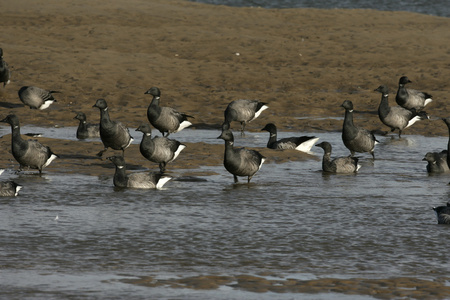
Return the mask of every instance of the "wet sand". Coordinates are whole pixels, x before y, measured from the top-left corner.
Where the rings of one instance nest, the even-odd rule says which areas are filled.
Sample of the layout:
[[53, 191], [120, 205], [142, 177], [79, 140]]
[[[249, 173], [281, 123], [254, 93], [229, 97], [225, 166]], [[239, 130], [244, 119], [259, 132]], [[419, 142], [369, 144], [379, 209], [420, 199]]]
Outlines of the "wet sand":
[[[246, 126], [248, 131], [258, 131], [268, 122], [274, 122], [280, 130], [298, 132], [340, 132], [344, 111], [340, 106], [344, 100], [353, 100], [357, 124], [371, 130], [388, 131], [376, 114], [381, 95], [373, 90], [383, 83], [390, 87], [390, 104], [395, 105], [395, 94], [399, 77], [406, 75], [414, 82], [409, 87], [431, 93], [435, 100], [425, 108], [433, 119], [420, 122], [405, 130], [403, 135], [418, 134], [430, 136], [447, 136], [447, 128], [439, 118], [449, 116], [448, 96], [450, 72], [449, 39], [450, 19], [405, 12], [385, 12], [370, 10], [345, 10], [236, 8], [179, 1], [112, 0], [107, 3], [87, 1], [46, 1], [18, 0], [0, 4], [0, 13], [4, 58], [12, 69], [11, 83], [0, 90], [1, 119], [11, 112], [19, 116], [21, 123], [52, 127], [77, 125], [76, 112], [85, 112], [89, 122], [98, 122], [100, 112], [92, 106], [99, 97], [108, 101], [111, 118], [127, 125], [137, 140], [142, 136], [133, 130], [146, 120], [146, 110], [151, 98], [143, 93], [152, 86], [160, 87], [162, 94], [161, 103], [195, 117], [192, 128], [219, 130], [225, 107], [233, 100], [242, 98], [257, 99], [268, 103], [269, 107], [259, 118]], [[113, 164], [94, 155], [103, 148], [101, 143], [37, 138], [60, 156], [44, 172], [77, 172], [93, 175], [112, 175]], [[197, 168], [202, 165], [221, 165], [223, 156], [223, 146], [204, 143], [187, 143], [187, 147], [176, 161], [168, 165], [168, 171], [183, 169], [182, 176], [203, 175]], [[16, 91], [25, 84], [62, 92], [54, 95], [58, 101], [45, 111], [30, 110], [20, 102]], [[124, 153], [130, 170], [148, 168], [156, 171], [158, 166], [145, 160], [139, 153], [138, 145], [131, 145]], [[293, 160], [310, 159], [307, 155], [293, 151], [273, 151], [259, 147], [269, 161], [282, 162]], [[10, 135], [6, 134], [0, 141], [2, 168], [18, 168], [10, 152]], [[378, 282], [379, 290], [390, 289], [392, 283]], [[288, 291], [308, 292], [295, 283]], [[371, 294], [369, 285], [365, 291], [348, 289], [356, 293]], [[408, 287], [399, 291], [414, 297]], [[430, 290], [426, 297], [441, 297]], [[176, 139], [184, 134], [180, 132], [170, 136]], [[237, 134], [240, 124], [232, 124]], [[108, 151], [104, 157], [120, 152]], [[445, 290], [449, 296], [448, 289], [439, 286], [435, 289]], [[322, 289], [332, 290], [329, 284]], [[259, 289], [272, 290], [261, 285]]]
[[150, 287], [190, 288], [200, 290], [209, 290], [216, 289], [222, 286], [226, 286], [236, 289], [258, 293], [270, 292], [277, 293], [300, 293], [309, 294], [336, 293], [348, 295], [364, 295], [371, 296], [377, 299], [447, 299], [450, 294], [450, 287], [446, 286], [445, 281], [433, 281], [407, 277], [388, 279], [373, 279], [353, 278], [347, 279], [327, 278], [311, 280], [301, 280], [287, 277], [278, 279], [268, 278], [264, 276], [240, 275], [235, 276], [201, 276], [177, 279], [158, 279], [150, 276], [137, 279], [126, 279], [122, 282]]

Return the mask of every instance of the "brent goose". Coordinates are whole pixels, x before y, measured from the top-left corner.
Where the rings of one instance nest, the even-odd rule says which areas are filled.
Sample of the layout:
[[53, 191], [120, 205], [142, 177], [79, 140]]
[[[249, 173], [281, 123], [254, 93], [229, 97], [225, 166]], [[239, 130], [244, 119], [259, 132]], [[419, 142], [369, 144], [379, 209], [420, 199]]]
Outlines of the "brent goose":
[[248, 183], [249, 183], [254, 174], [260, 169], [266, 158], [257, 151], [253, 150], [248, 150], [244, 148], [233, 148], [234, 140], [234, 136], [230, 130], [224, 130], [218, 138], [219, 139], [223, 139], [225, 143], [224, 165], [227, 171], [234, 175], [234, 183], [238, 183], [238, 176], [248, 176]]
[[43, 110], [49, 107], [52, 103], [56, 101], [52, 94], [53, 93], [60, 93], [57, 91], [51, 91], [45, 90], [41, 88], [33, 86], [22, 86], [18, 92], [19, 97], [22, 102], [26, 105], [30, 107], [30, 109], [36, 109]]
[[79, 125], [77, 129], [76, 136], [79, 139], [95, 138], [100, 137], [100, 133], [99, 124], [95, 124], [87, 123], [86, 115], [82, 112], [78, 112], [76, 116], [73, 118], [79, 120]]
[[417, 113], [415, 109], [407, 109], [400, 106], [394, 106], [390, 107], [389, 104], [388, 97], [389, 91], [387, 85], [383, 85], [374, 90], [382, 93], [381, 101], [379, 105], [378, 112], [379, 117], [383, 124], [391, 128], [391, 133], [397, 129], [399, 130], [398, 136], [401, 137], [402, 130], [409, 127], [419, 120], [430, 119], [425, 111], [421, 111]]
[[3, 50], [4, 49], [0, 48], [0, 83], [3, 83], [4, 88], [7, 84], [11, 83], [10, 82], [10, 72], [9, 67], [6, 61], [3, 60]]
[[108, 111], [108, 107], [106, 101], [103, 99], [98, 99], [93, 107], [99, 108], [100, 112], [100, 137], [103, 143], [104, 149], [97, 154], [97, 156], [102, 156], [105, 151], [109, 148], [116, 150], [122, 150], [123, 155], [126, 148], [130, 145], [133, 140], [129, 132], [128, 128], [124, 126], [121, 122], [115, 121], [111, 121]]
[[193, 118], [191, 115], [183, 114], [172, 108], [168, 107], [163, 107], [159, 106], [160, 98], [161, 94], [159, 89], [156, 87], [152, 87], [144, 93], [149, 94], [153, 96], [152, 100], [147, 110], [147, 116], [150, 123], [163, 134], [167, 132], [166, 137], [171, 133], [175, 133], [182, 130], [187, 127], [193, 124], [186, 118]]
[[106, 158], [113, 162], [116, 167], [113, 182], [115, 187], [126, 188], [155, 189], [153, 188], [159, 189], [163, 187], [165, 183], [169, 181], [171, 177], [163, 175], [159, 173], [141, 172], [132, 173], [128, 175], [126, 173], [126, 164], [124, 158], [121, 156], [114, 156]]
[[358, 171], [361, 166], [358, 163], [358, 158], [354, 157], [340, 157], [332, 159], [331, 160], [332, 145], [328, 142], [325, 141], [315, 146], [322, 148], [324, 152], [322, 163], [322, 168], [324, 172], [335, 173], [354, 173]]
[[17, 196], [22, 186], [13, 181], [1, 181], [0, 184], [0, 196], [3, 197], [8, 197]]
[[418, 111], [424, 108], [428, 104], [432, 101], [432, 97], [430, 94], [412, 89], [406, 89], [405, 84], [413, 82], [406, 76], [402, 76], [399, 80], [399, 87], [397, 91], [396, 100], [397, 104], [407, 109], [411, 109], [413, 108]]
[[283, 138], [277, 141], [277, 129], [276, 125], [272, 123], [268, 123], [261, 131], [268, 131], [270, 134], [269, 140], [267, 144], [267, 148], [274, 149], [293, 149], [304, 152], [309, 152], [314, 144], [320, 139], [318, 137], [312, 136], [291, 137], [287, 138]]
[[447, 159], [447, 150], [443, 150], [442, 152], [428, 152], [423, 159], [423, 161], [427, 161], [428, 164], [427, 164], [426, 168], [428, 173], [448, 173], [450, 170], [448, 166]]
[[151, 128], [149, 124], [142, 124], [135, 130], [142, 132], [143, 136], [140, 145], [140, 151], [143, 156], [147, 159], [151, 161], [159, 164], [160, 171], [161, 173], [165, 172], [166, 164], [175, 160], [180, 153], [186, 146], [178, 141], [164, 137], [154, 137], [152, 140], [151, 133]]
[[449, 139], [447, 147], [447, 156], [446, 160], [449, 167], [450, 165], [450, 117], [447, 117], [442, 119], [447, 126], [448, 127], [449, 135]]
[[341, 107], [345, 108], [345, 115], [343, 124], [342, 139], [345, 145], [350, 151], [353, 157], [355, 152], [361, 152], [359, 153], [367, 152], [371, 154], [374, 160], [375, 159], [374, 150], [375, 145], [377, 142], [373, 133], [363, 128], [356, 127], [353, 122], [353, 104], [350, 100], [345, 100]]
[[54, 154], [48, 146], [45, 146], [35, 140], [26, 140], [22, 139], [20, 132], [20, 126], [18, 117], [14, 114], [10, 114], [0, 122], [10, 123], [12, 131], [12, 138], [11, 142], [12, 146], [12, 153], [17, 162], [19, 162], [20, 166], [19, 171], [26, 167], [34, 169], [38, 169], [40, 174], [42, 173], [42, 169], [49, 165], [54, 159], [58, 157], [56, 154]]
[[435, 211], [437, 217], [438, 223], [439, 224], [450, 224], [450, 201], [449, 203], [448, 201], [446, 206], [440, 206], [431, 208]]
[[258, 117], [268, 107], [265, 103], [257, 100], [238, 99], [240, 100], [235, 100], [228, 104], [228, 105], [224, 112], [224, 122], [222, 125], [222, 130], [226, 130], [230, 129], [230, 124], [233, 120], [241, 123], [241, 135], [245, 135], [244, 134], [246, 123], [250, 122]]

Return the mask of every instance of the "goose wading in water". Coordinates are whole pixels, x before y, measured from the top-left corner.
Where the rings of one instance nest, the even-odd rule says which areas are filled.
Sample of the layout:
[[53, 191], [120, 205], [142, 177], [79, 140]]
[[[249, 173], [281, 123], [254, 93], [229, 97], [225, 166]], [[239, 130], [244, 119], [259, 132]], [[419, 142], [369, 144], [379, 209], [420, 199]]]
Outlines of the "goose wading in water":
[[262, 112], [268, 108], [266, 103], [256, 100], [238, 99], [240, 100], [235, 100], [228, 104], [228, 105], [224, 112], [224, 121], [222, 125], [222, 130], [226, 130], [230, 129], [231, 122], [235, 121], [241, 123], [241, 135], [245, 135], [244, 134], [245, 127], [247, 123], [252, 121], [258, 117]]
[[268, 123], [261, 131], [269, 131], [270, 135], [267, 145], [267, 148], [272, 149], [282, 149], [280, 150], [289, 149], [293, 149], [304, 152], [309, 152], [314, 144], [320, 139], [318, 137], [312, 136], [290, 137], [277, 140], [277, 129], [276, 125], [272, 123]]
[[322, 162], [322, 171], [330, 173], [355, 173], [362, 167], [358, 163], [358, 158], [354, 157], [339, 157], [332, 159], [331, 157], [332, 147], [329, 142], [325, 141], [315, 146], [322, 148], [324, 151]]
[[10, 76], [11, 76], [9, 67], [7, 63], [3, 58], [3, 50], [4, 49], [0, 48], [0, 83], [3, 83], [3, 87], [10, 83]]
[[158, 87], [152, 87], [144, 93], [149, 94], [153, 96], [152, 100], [147, 110], [147, 117], [152, 126], [153, 126], [160, 131], [162, 135], [167, 137], [171, 133], [175, 133], [180, 131], [187, 127], [191, 126], [193, 124], [187, 119], [195, 117], [185, 114], [181, 113], [174, 109], [169, 107], [164, 107], [160, 106], [160, 101], [161, 93]]
[[115, 166], [115, 172], [114, 176], [113, 181], [115, 187], [124, 188], [154, 189], [161, 189], [172, 177], [162, 175], [161, 173], [139, 172], [127, 174], [126, 171], [126, 164], [124, 158], [121, 156], [113, 156], [106, 159], [110, 160]]
[[414, 109], [418, 111], [422, 109], [433, 100], [430, 94], [412, 89], [407, 89], [405, 84], [411, 83], [407, 76], [402, 76], [399, 80], [399, 85], [396, 96], [396, 100], [397, 104], [407, 109]]
[[425, 111], [419, 111], [418, 114], [414, 108], [410, 110], [399, 106], [394, 106], [390, 107], [389, 104], [388, 97], [389, 91], [387, 85], [383, 85], [374, 90], [382, 93], [381, 101], [379, 105], [378, 112], [379, 117], [382, 123], [391, 128], [391, 133], [397, 129], [399, 131], [398, 135], [400, 139], [403, 130], [413, 125], [415, 122], [429, 118]]
[[1, 181], [0, 184], [0, 196], [3, 197], [12, 197], [17, 196], [22, 187], [22, 186], [11, 180], [7, 181]]
[[52, 103], [57, 101], [52, 94], [55, 93], [60, 93], [57, 91], [49, 91], [38, 87], [32, 86], [22, 86], [18, 92], [19, 97], [22, 102], [26, 105], [30, 107], [30, 109], [34, 109], [43, 110], [48, 108]]
[[156, 137], [152, 138], [151, 133], [151, 128], [149, 124], [142, 124], [135, 130], [142, 132], [143, 136], [140, 145], [140, 151], [143, 156], [150, 161], [154, 162], [159, 164], [160, 171], [161, 173], [165, 172], [166, 164], [176, 159], [181, 152], [186, 146], [178, 141], [164, 137]]
[[423, 161], [427, 161], [428, 163], [426, 167], [428, 173], [446, 173], [450, 172], [450, 152], [449, 154], [450, 148], [450, 117], [442, 118], [442, 119], [448, 128], [449, 134], [449, 138], [448, 142], [447, 149], [440, 152], [428, 152], [423, 159]]
[[238, 176], [247, 176], [247, 182], [250, 183], [250, 181], [256, 172], [260, 169], [266, 158], [257, 151], [253, 150], [248, 150], [244, 148], [234, 148], [234, 136], [230, 130], [224, 130], [218, 138], [219, 139], [223, 139], [225, 141], [225, 145], [224, 164], [226, 170], [231, 173], [234, 177], [234, 182], [237, 183], [238, 181]]
[[79, 120], [79, 125], [77, 129], [76, 136], [78, 139], [99, 138], [100, 136], [100, 132], [99, 123], [95, 124], [87, 123], [86, 115], [82, 112], [78, 112], [76, 116], [73, 118]]
[[26, 167], [33, 169], [38, 169], [40, 174], [42, 174], [42, 170], [51, 163], [54, 159], [58, 157], [56, 154], [54, 154], [48, 146], [45, 146], [35, 140], [26, 140], [21, 137], [19, 120], [17, 116], [12, 113], [5, 118], [0, 121], [7, 123], [11, 125], [12, 135], [11, 143], [12, 145], [12, 152], [13, 156], [20, 165], [19, 171]]
[[435, 211], [438, 222], [438, 224], [450, 224], [450, 202], [447, 202], [446, 206], [440, 206], [431, 208]]
[[448, 166], [447, 159], [447, 150], [443, 150], [442, 152], [428, 152], [423, 159], [423, 161], [427, 161], [427, 165], [426, 168], [428, 173], [432, 173], [436, 174], [441, 173], [448, 173], [450, 170]]
[[343, 125], [342, 138], [344, 144], [350, 151], [352, 156], [354, 156], [355, 152], [363, 153], [366, 152], [370, 153], [375, 160], [374, 149], [375, 145], [377, 142], [373, 133], [366, 129], [355, 126], [353, 122], [353, 104], [350, 100], [345, 100], [341, 106], [345, 109], [345, 113]]
[[111, 120], [108, 111], [108, 107], [106, 101], [103, 99], [98, 99], [93, 107], [97, 107], [100, 111], [100, 137], [105, 148], [96, 155], [101, 157], [105, 151], [109, 148], [116, 150], [122, 150], [122, 156], [126, 148], [132, 143], [133, 139], [130, 134], [128, 128], [124, 126], [121, 122]]

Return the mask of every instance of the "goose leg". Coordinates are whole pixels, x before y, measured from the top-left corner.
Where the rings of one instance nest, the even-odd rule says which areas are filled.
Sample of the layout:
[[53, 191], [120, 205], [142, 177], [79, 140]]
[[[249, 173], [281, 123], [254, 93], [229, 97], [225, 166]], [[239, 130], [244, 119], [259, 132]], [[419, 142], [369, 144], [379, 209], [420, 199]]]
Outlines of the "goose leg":
[[398, 135], [400, 139], [401, 137], [402, 130], [399, 130], [399, 134]]
[[103, 150], [98, 153], [97, 154], [98, 157], [102, 157], [103, 153], [107, 151], [107, 147], [106, 146]]
[[252, 176], [248, 176], [248, 184], [249, 184], [252, 178]]
[[165, 172], [166, 163], [165, 162], [161, 162], [159, 165], [160, 171], [161, 174]]
[[237, 183], [238, 183], [238, 177], [236, 175], [232, 175], [234, 176], [234, 182]]
[[245, 136], [244, 129], [245, 131], [245, 122], [241, 122], [241, 136]]

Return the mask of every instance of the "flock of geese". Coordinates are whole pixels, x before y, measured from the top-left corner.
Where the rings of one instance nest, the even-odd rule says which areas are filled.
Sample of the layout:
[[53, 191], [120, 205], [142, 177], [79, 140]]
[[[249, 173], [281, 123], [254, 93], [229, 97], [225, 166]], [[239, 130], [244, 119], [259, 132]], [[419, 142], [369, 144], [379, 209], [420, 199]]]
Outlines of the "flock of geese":
[[[147, 111], [148, 123], [140, 125], [136, 130], [144, 133], [140, 145], [140, 152], [147, 160], [159, 164], [159, 173], [139, 172], [127, 174], [124, 156], [126, 148], [132, 143], [133, 139], [127, 127], [120, 122], [111, 120], [105, 99], [98, 99], [94, 105], [100, 112], [100, 122], [96, 124], [87, 123], [86, 115], [80, 111], [75, 117], [80, 122], [76, 133], [77, 139], [100, 138], [104, 147], [97, 155], [101, 157], [108, 148], [122, 151], [122, 155], [118, 155], [106, 158], [116, 166], [113, 182], [116, 187], [145, 188], [160, 188], [172, 178], [165, 174], [167, 164], [175, 160], [186, 146], [178, 141], [167, 137], [172, 133], [178, 132], [193, 124], [189, 120], [195, 117], [180, 112], [170, 107], [160, 106], [161, 91], [156, 87], [152, 87], [144, 93], [153, 96]], [[234, 137], [230, 127], [231, 122], [239, 122], [241, 126], [241, 135], [244, 135], [245, 126], [268, 108], [267, 104], [258, 100], [241, 99], [230, 102], [224, 112], [224, 120], [222, 124], [222, 132], [218, 138], [224, 140], [225, 145], [224, 160], [224, 168], [234, 176], [234, 182], [238, 183], [238, 177], [247, 177], [248, 184], [260, 169], [266, 158], [256, 150], [234, 147]], [[341, 106], [345, 109], [342, 134], [342, 141], [351, 154], [347, 157], [331, 158], [332, 148], [331, 144], [325, 141], [315, 145], [323, 149], [322, 170], [329, 173], [353, 173], [358, 171], [360, 167], [355, 153], [370, 153], [375, 160], [375, 146], [377, 142], [374, 133], [364, 128], [356, 126], [353, 121], [353, 103], [347, 99]], [[428, 93], [406, 88], [407, 84], [412, 82], [405, 75], [399, 79], [399, 84], [395, 100], [398, 106], [390, 106], [388, 99], [389, 91], [387, 86], [383, 85], [374, 90], [382, 93], [378, 111], [380, 121], [393, 131], [398, 130], [399, 138], [404, 130], [419, 120], [429, 119], [423, 108], [432, 101], [432, 96]], [[16, 115], [11, 114], [0, 121], [10, 124], [12, 134], [11, 143], [12, 155], [19, 164], [19, 172], [24, 168], [38, 169], [39, 173], [58, 156], [48, 147], [35, 140], [26, 140], [21, 137], [19, 120]], [[277, 129], [275, 124], [270, 123], [260, 130], [268, 131], [270, 135], [267, 147], [273, 149], [293, 149], [307, 153], [315, 144], [319, 138], [312, 136], [306, 136], [277, 139]], [[44, 110], [56, 101], [53, 95], [56, 91], [50, 91], [33, 86], [23, 86], [18, 92], [20, 100], [32, 109]], [[450, 172], [450, 149], [439, 152], [426, 153], [424, 160], [428, 161], [427, 172], [438, 173]], [[16, 196], [21, 187], [13, 181], [1, 181], [0, 186], [0, 196]], [[0, 82], [5, 87], [10, 81], [10, 72], [7, 64], [3, 59], [3, 51], [0, 47]], [[438, 223], [450, 224], [450, 202], [446, 205], [433, 208], [438, 216]], [[162, 137], [152, 137], [150, 124], [161, 133]], [[444, 120], [450, 131], [450, 117]]]

